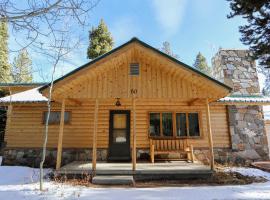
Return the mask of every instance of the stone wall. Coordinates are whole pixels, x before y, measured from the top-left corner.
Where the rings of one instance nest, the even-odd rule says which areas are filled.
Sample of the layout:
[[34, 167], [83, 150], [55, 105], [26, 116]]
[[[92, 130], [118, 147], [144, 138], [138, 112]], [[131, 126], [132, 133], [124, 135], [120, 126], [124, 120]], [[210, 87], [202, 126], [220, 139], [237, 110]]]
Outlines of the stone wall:
[[[264, 124], [264, 120], [262, 106], [241, 106], [229, 105], [228, 108], [229, 127], [231, 136], [231, 152], [227, 152], [228, 156], [231, 155], [230, 160], [239, 161], [243, 162], [243, 159], [248, 162], [268, 159], [268, 147], [266, 134]], [[216, 79], [228, 85], [233, 88], [231, 95], [238, 96], [252, 96], [260, 94], [260, 90], [255, 62], [252, 58], [250, 52], [247, 50], [225, 50], [221, 49], [212, 59], [213, 70], [213, 74]]]
[[[33, 167], [39, 167], [40, 159], [41, 161], [42, 149], [40, 148], [31, 149], [29, 148], [7, 148], [3, 150], [3, 158], [2, 165], [21, 165]], [[76, 148], [72, 149], [63, 149], [62, 156], [62, 165], [64, 165], [73, 161], [90, 161], [92, 156], [92, 150], [87, 148], [83, 149], [79, 149]], [[44, 167], [53, 167], [53, 169], [56, 165], [56, 161], [57, 149], [55, 148], [48, 148], [46, 152], [46, 158], [45, 160]], [[97, 160], [100, 161], [105, 161], [107, 158], [107, 149], [97, 149]]]
[[259, 94], [260, 90], [257, 73], [256, 68], [256, 62], [252, 59], [250, 51], [246, 50], [225, 50], [221, 49], [212, 59], [213, 72], [213, 76], [218, 80], [233, 88], [233, 95], [248, 95], [253, 94], [251, 95]]
[[268, 147], [267, 138], [264, 125], [263, 112], [261, 106], [228, 106], [229, 119], [230, 133], [231, 133], [232, 149], [240, 157], [245, 158], [251, 160], [264, 160], [268, 159]]
[[[41, 161], [42, 149], [40, 148], [5, 148], [3, 151], [3, 158], [2, 165], [20, 165], [34, 167], [39, 167], [40, 159]], [[92, 149], [88, 148], [81, 149], [75, 148], [70, 148], [66, 149], [63, 149], [62, 154], [62, 165], [68, 164], [73, 161], [91, 161], [92, 157]], [[56, 165], [57, 148], [48, 148], [46, 153], [46, 157], [44, 167], [50, 167], [54, 168]], [[137, 149], [137, 159], [144, 160], [149, 160], [149, 149]], [[107, 149], [97, 149], [97, 161], [107, 161]]]

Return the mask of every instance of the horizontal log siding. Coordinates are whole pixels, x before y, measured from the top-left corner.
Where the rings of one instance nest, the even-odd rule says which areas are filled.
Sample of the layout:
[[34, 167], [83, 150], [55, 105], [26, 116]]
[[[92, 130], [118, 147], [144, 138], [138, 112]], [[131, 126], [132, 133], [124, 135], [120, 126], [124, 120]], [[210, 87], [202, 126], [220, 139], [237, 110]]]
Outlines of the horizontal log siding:
[[[7, 143], [7, 147], [32, 147], [41, 147], [44, 130], [44, 124], [42, 123], [43, 113], [46, 109], [46, 105], [39, 105], [39, 106], [32, 104], [33, 105], [15, 106], [13, 108], [12, 114], [6, 131], [5, 140]], [[160, 100], [150, 103], [152, 102], [141, 100], [137, 100], [136, 105], [136, 112], [137, 148], [149, 148], [148, 129], [148, 115], [149, 111], [200, 111], [202, 116], [201, 124], [202, 136], [200, 139], [191, 139], [190, 142], [196, 147], [208, 147], [207, 138], [205, 106], [184, 106], [180, 104], [172, 103], [166, 103], [166, 101]], [[66, 111], [71, 111], [71, 123], [64, 125], [63, 148], [87, 148], [92, 147], [93, 121], [94, 111], [94, 101], [78, 106], [66, 106]], [[132, 110], [131, 101], [121, 101], [122, 105], [121, 107], [114, 106], [115, 100], [111, 101], [100, 101], [98, 117], [98, 133], [97, 148], [107, 148], [109, 143], [108, 139], [109, 131], [109, 110], [125, 109]], [[227, 119], [227, 114], [225, 106], [211, 106], [211, 117], [213, 132], [214, 147], [230, 147], [230, 142]], [[59, 125], [50, 125], [49, 128], [48, 147], [57, 147], [58, 136], [59, 132]], [[132, 139], [132, 128], [133, 124], [132, 111], [131, 113], [131, 141]], [[53, 106], [53, 110], [60, 110], [60, 106]]]

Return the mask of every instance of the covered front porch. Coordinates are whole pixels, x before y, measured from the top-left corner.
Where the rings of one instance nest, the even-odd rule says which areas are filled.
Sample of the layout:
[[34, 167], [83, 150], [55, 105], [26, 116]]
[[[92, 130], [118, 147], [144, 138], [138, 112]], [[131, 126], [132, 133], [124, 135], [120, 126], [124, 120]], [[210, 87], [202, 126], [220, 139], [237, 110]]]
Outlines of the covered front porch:
[[[99, 99], [92, 100], [93, 118], [93, 126], [91, 139], [92, 143], [90, 162], [81, 162], [75, 161], [66, 165], [62, 166], [62, 150], [64, 134], [64, 115], [66, 108], [66, 102], [70, 103], [67, 99], [63, 99], [60, 120], [60, 127], [58, 141], [56, 169], [58, 173], [81, 174], [84, 172], [93, 175], [105, 173], [114, 174], [159, 174], [191, 174], [204, 173], [209, 174], [214, 168], [213, 141], [211, 129], [209, 99], [197, 99], [190, 102], [165, 103], [158, 102], [160, 109], [166, 106], [163, 112], [167, 113], [171, 112], [173, 117], [176, 117], [176, 112], [172, 112], [174, 107], [183, 107], [186, 109], [190, 109], [194, 112], [198, 110], [198, 118], [199, 128], [202, 135], [196, 138], [180, 137], [173, 135], [170, 137], [153, 137], [149, 135], [147, 125], [149, 122], [150, 111], [145, 112], [143, 109], [149, 102], [134, 97], [125, 101], [121, 99], [121, 103], [125, 105], [120, 108], [115, 105], [118, 100], [114, 99], [110, 102]], [[107, 123], [104, 129], [105, 135], [109, 143], [106, 149], [108, 153], [106, 162], [98, 160], [97, 156], [99, 132], [103, 132], [98, 129], [99, 119]], [[204, 140], [207, 145], [206, 149], [209, 151], [209, 165], [205, 165], [194, 162], [193, 147], [192, 140], [198, 143]], [[156, 162], [154, 157], [158, 154], [181, 154], [177, 161], [164, 161], [162, 157], [163, 162]], [[141, 142], [147, 143], [144, 148], [149, 156], [148, 161], [143, 161], [138, 158], [137, 151], [141, 149]], [[122, 141], [122, 135], [116, 137], [114, 142], [114, 133], [118, 133], [119, 129], [125, 133], [124, 143]], [[143, 135], [145, 140], [138, 140], [137, 131], [142, 131]], [[112, 148], [116, 150], [114, 153], [118, 155], [117, 159], [111, 159], [110, 154], [112, 154]], [[176, 120], [172, 118], [173, 132], [175, 133]], [[113, 146], [119, 137], [121, 147]], [[107, 119], [98, 117], [103, 115], [104, 110], [106, 113]], [[142, 118], [146, 128], [142, 130]], [[183, 160], [181, 153], [186, 156], [185, 161], [178, 161]], [[205, 124], [202, 123], [202, 116], [204, 114]], [[125, 163], [121, 162], [121, 157], [125, 158]], [[195, 106], [193, 102], [197, 102], [200, 104]], [[158, 114], [162, 117], [162, 111]], [[150, 101], [150, 106], [154, 103]], [[136, 128], [138, 123], [140, 127]], [[120, 128], [117, 126], [125, 126]], [[128, 144], [124, 147], [123, 144]], [[116, 114], [117, 118], [113, 116]], [[117, 124], [116, 128], [113, 127]]]
[[[148, 178], [155, 179], [159, 179], [171, 177], [172, 178], [201, 178], [210, 176], [213, 172], [209, 166], [196, 162], [194, 163], [182, 161], [168, 161], [164, 162], [157, 162], [153, 164], [148, 162], [138, 162], [136, 165], [136, 170], [132, 170], [132, 163], [117, 163], [99, 162], [96, 164], [96, 168], [95, 175], [132, 175], [136, 177], [134, 178], [141, 179]], [[67, 164], [60, 168], [57, 172], [60, 175], [76, 175], [91, 174], [92, 176], [93, 170], [93, 166], [91, 162], [77, 161]]]

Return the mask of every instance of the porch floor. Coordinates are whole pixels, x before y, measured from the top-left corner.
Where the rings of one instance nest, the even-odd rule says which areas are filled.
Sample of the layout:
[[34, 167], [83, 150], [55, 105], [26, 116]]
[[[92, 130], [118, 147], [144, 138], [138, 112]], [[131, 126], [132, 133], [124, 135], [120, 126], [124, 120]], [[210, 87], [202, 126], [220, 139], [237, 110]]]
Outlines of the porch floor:
[[[136, 170], [134, 172], [132, 169], [132, 163], [118, 163], [98, 162], [96, 168], [96, 174], [99, 175], [148, 175], [152, 176], [161, 175], [169, 175], [167, 176], [174, 175], [172, 176], [179, 175], [191, 175], [196, 176], [205, 175], [207, 176], [212, 174], [212, 171], [209, 166], [198, 163], [189, 163], [185, 161], [167, 161], [165, 162], [157, 162], [153, 163], [145, 162], [138, 162], [136, 166]], [[78, 175], [86, 173], [91, 175], [92, 171], [92, 163], [88, 161], [88, 162], [75, 161], [60, 168], [57, 172], [59, 174], [69, 174]]]

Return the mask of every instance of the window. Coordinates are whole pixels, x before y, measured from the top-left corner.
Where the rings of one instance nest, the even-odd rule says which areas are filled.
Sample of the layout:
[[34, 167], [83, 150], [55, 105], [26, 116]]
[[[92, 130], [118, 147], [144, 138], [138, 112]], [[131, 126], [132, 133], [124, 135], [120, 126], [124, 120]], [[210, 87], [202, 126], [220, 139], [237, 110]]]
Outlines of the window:
[[[51, 111], [50, 114], [49, 120], [49, 124], [60, 124], [61, 112], [59, 111]], [[65, 111], [64, 118], [64, 123], [67, 124], [70, 122], [71, 112], [67, 111]], [[44, 125], [46, 123], [46, 119], [47, 119], [48, 112], [44, 112], [43, 121]]]
[[176, 113], [176, 136], [187, 136], [186, 118], [186, 113]]
[[126, 133], [127, 133], [126, 129], [127, 129], [126, 125], [127, 119], [127, 115], [125, 114], [114, 114], [113, 117], [113, 142], [116, 143], [126, 143], [127, 141], [127, 137]]
[[155, 137], [163, 136], [168, 137], [196, 137], [200, 136], [199, 118], [199, 114], [196, 112], [189, 112], [191, 113], [185, 112], [174, 113], [172, 112], [164, 112], [160, 113], [156, 112], [153, 112], [149, 114], [150, 121], [149, 122], [149, 132], [150, 136]]
[[139, 68], [139, 63], [131, 63], [130, 66], [130, 75], [134, 76], [138, 76], [140, 71]]
[[173, 136], [173, 126], [172, 117], [172, 113], [162, 113], [162, 128], [163, 136]]
[[160, 136], [160, 113], [150, 113], [150, 129], [149, 127], [150, 136]]
[[189, 136], [197, 136], [201, 135], [199, 133], [199, 120], [198, 113], [190, 113], [188, 114], [189, 128]]
[[[150, 113], [150, 122], [149, 130], [150, 136], [173, 136], [173, 114], [171, 113]], [[162, 129], [161, 131], [161, 127], [162, 125]]]

